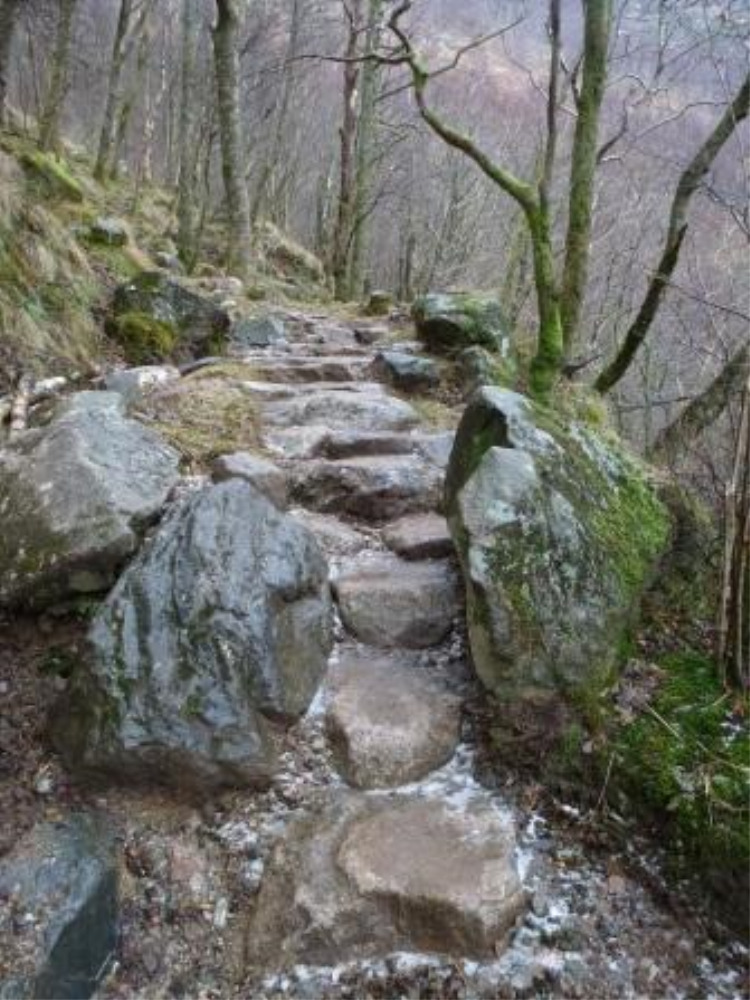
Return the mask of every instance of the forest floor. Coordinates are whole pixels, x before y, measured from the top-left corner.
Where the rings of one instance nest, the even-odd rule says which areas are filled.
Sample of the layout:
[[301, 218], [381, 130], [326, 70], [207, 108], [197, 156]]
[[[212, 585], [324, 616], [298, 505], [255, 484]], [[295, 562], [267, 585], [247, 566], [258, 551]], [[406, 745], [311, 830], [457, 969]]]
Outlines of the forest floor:
[[[82, 803], [108, 815], [121, 849], [122, 922], [120, 950], [100, 993], [104, 997], [484, 997], [747, 997], [747, 950], [707, 916], [690, 892], [668, 888], [656, 850], [642, 841], [613, 836], [604, 810], [586, 812], [553, 797], [511, 770], [487, 767], [483, 733], [483, 698], [471, 675], [460, 613], [445, 637], [429, 649], [396, 651], [462, 700], [461, 743], [449, 762], [426, 778], [391, 793], [463, 803], [480, 797], [516, 826], [515, 862], [531, 904], [514, 925], [507, 944], [491, 962], [409, 952], [316, 965], [300, 961], [275, 969], [248, 966], [247, 939], [265, 870], [291, 820], [315, 806], [322, 796], [344, 787], [325, 726], [325, 708], [331, 692], [326, 685], [305, 717], [287, 733], [281, 755], [281, 767], [267, 793], [230, 793], [214, 801], [165, 801], [163, 795], [81, 788], [68, 775], [44, 738], [47, 710], [83, 648], [86, 614], [73, 618], [48, 614], [34, 621], [0, 620], [0, 703], [14, 706], [0, 722], [0, 814], [13, 820], [3, 826], [0, 854], [11, 847], [22, 831], [40, 818], [54, 819]], [[361, 419], [336, 420], [340, 399], [393, 400], [396, 394], [373, 377], [370, 365], [379, 346], [362, 346], [354, 330], [378, 324], [317, 312], [277, 310], [289, 333], [290, 347], [236, 358], [254, 372], [265, 451], [294, 481], [303, 482], [320, 460], [322, 442], [334, 436], [358, 469], [376, 478], [378, 462], [388, 438], [412, 475], [430, 464], [414, 458], [418, 445], [440, 452], [460, 413], [449, 401], [417, 400], [422, 425], [375, 439], [364, 406]], [[377, 496], [335, 513], [313, 489], [309, 506], [291, 508], [315, 533], [335, 574], [358, 567], [364, 573], [388, 553], [384, 535], [395, 518], [377, 509]], [[349, 633], [339, 620], [332, 665], [354, 655], [366, 658], [381, 654]], [[306, 404], [313, 393], [321, 404], [313, 427]], [[401, 449], [398, 438], [414, 441], [415, 451]], [[185, 393], [202, 384], [183, 379]]]

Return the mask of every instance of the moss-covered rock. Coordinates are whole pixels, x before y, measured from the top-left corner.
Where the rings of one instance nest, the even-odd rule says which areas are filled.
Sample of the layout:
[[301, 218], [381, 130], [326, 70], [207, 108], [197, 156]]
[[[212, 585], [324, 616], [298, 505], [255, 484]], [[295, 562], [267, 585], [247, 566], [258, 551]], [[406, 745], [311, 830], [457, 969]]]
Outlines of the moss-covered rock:
[[474, 293], [427, 294], [414, 303], [413, 316], [419, 338], [433, 351], [451, 354], [456, 354], [473, 345], [482, 347], [511, 362], [511, 343], [510, 332], [499, 303], [494, 297]]
[[84, 193], [82, 185], [73, 175], [63, 160], [58, 157], [38, 151], [26, 151], [21, 158], [21, 163], [26, 171], [30, 181], [44, 197], [52, 199], [61, 199], [76, 202], [84, 202]]
[[614, 719], [604, 752], [610, 772], [609, 797], [622, 815], [633, 816], [655, 828], [677, 874], [700, 873], [714, 892], [725, 917], [739, 929], [746, 929], [748, 884], [750, 877], [750, 839], [747, 834], [750, 817], [750, 735], [746, 724], [748, 701], [723, 690], [714, 664], [701, 655], [687, 651], [666, 657], [659, 665], [661, 669], [653, 696], [632, 716], [629, 712]]
[[599, 691], [611, 681], [619, 656], [620, 646], [671, 538], [670, 516], [650, 483], [646, 470], [619, 445], [579, 423], [562, 424], [554, 414], [509, 391], [485, 387], [474, 397], [459, 427], [448, 471], [446, 505], [466, 580], [469, 635], [475, 667], [486, 686], [503, 702], [557, 702], [562, 698], [572, 713], [587, 717], [595, 713]]
[[113, 300], [113, 316], [117, 320], [127, 314], [136, 314], [150, 317], [154, 321], [168, 325], [175, 331], [177, 338], [175, 350], [186, 357], [206, 352], [215, 353], [224, 343], [230, 324], [229, 315], [209, 299], [197, 294], [174, 278], [159, 271], [145, 271], [116, 288]]
[[122, 347], [126, 358], [131, 364], [140, 365], [169, 358], [174, 351], [178, 336], [176, 328], [172, 323], [157, 319], [145, 313], [137, 312], [129, 312], [114, 318], [109, 325], [110, 332]]

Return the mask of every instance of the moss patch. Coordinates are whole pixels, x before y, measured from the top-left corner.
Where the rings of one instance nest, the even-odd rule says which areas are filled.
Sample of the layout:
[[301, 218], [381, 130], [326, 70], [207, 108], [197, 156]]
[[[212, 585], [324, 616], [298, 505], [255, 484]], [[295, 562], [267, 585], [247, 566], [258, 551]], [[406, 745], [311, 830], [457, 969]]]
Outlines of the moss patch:
[[84, 201], [84, 193], [82, 185], [73, 175], [64, 160], [58, 157], [38, 151], [26, 151], [21, 158], [21, 164], [27, 172], [30, 182], [43, 197], [51, 199], [62, 199], [80, 203]]
[[666, 657], [660, 664], [664, 677], [650, 701], [633, 721], [616, 727], [606, 753], [612, 756], [611, 786], [620, 797], [619, 809], [624, 813], [628, 806], [665, 833], [671, 860], [679, 872], [698, 870], [717, 889], [735, 899], [746, 894], [750, 857], [750, 733], [747, 725], [748, 699], [726, 693], [718, 680], [714, 663], [697, 653], [683, 652]]
[[111, 320], [109, 328], [111, 333], [122, 347], [127, 360], [133, 364], [145, 364], [166, 359], [172, 354], [177, 341], [177, 333], [173, 324], [152, 317], [144, 313], [130, 312], [116, 317]]
[[143, 417], [181, 452], [185, 459], [200, 469], [220, 455], [238, 451], [258, 451], [260, 447], [259, 420], [256, 408], [250, 396], [239, 386], [217, 380], [206, 379], [194, 381], [184, 380], [178, 385], [150, 395], [141, 408]]

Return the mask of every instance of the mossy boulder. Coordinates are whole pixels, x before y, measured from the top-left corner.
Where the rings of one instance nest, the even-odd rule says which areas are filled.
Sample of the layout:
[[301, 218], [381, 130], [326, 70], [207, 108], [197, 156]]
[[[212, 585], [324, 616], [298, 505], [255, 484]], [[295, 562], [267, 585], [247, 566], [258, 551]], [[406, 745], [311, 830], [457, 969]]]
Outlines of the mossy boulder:
[[648, 478], [647, 470], [613, 441], [578, 423], [565, 424], [524, 397], [505, 389], [483, 388], [475, 395], [459, 426], [447, 474], [446, 502], [451, 530], [459, 552], [467, 588], [469, 633], [474, 664], [482, 681], [501, 701], [538, 704], [564, 701], [574, 709], [594, 705], [598, 690], [610, 679], [618, 663], [619, 648], [672, 537], [671, 519]]
[[115, 338], [122, 348], [127, 362], [136, 365], [142, 365], [170, 358], [178, 342], [178, 332], [173, 322], [157, 319], [147, 313], [137, 312], [129, 312], [115, 317], [108, 325], [109, 332]]
[[230, 318], [227, 312], [209, 299], [198, 294], [171, 276], [159, 271], [143, 271], [131, 280], [119, 286], [115, 291], [112, 310], [115, 324], [120, 317], [135, 314], [140, 317], [148, 317], [155, 322], [168, 325], [176, 335], [174, 350], [178, 356], [191, 357], [207, 353], [217, 353], [224, 345], [230, 325]]
[[21, 157], [21, 163], [28, 176], [30, 182], [43, 197], [50, 199], [58, 199], [82, 203], [85, 197], [82, 185], [73, 175], [67, 165], [61, 158], [38, 151], [26, 151]]
[[508, 324], [503, 315], [499, 302], [494, 297], [471, 293], [431, 293], [420, 298], [414, 303], [413, 314], [418, 336], [431, 351], [454, 355], [474, 345], [484, 348], [509, 360], [511, 355], [511, 338]]

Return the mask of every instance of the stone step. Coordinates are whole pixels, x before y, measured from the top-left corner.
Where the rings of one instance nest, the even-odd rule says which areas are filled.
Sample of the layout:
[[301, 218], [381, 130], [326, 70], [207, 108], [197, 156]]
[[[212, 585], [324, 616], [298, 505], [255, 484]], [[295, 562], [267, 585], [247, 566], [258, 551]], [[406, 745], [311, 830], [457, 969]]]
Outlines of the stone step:
[[432, 512], [422, 514], [408, 515], [387, 526], [383, 533], [383, 540], [389, 548], [403, 558], [410, 560], [436, 559], [451, 556], [454, 551], [454, 544], [445, 518]]
[[361, 457], [336, 461], [323, 459], [310, 461], [293, 470], [292, 497], [300, 504], [322, 512], [347, 514], [374, 522], [381, 522], [411, 512], [434, 509], [441, 501], [443, 475], [438, 468], [413, 455]]
[[397, 951], [426, 952], [477, 959], [495, 959], [527, 902], [515, 864], [515, 831], [511, 820], [495, 808], [489, 795], [478, 792], [464, 794], [460, 805], [418, 795], [375, 796], [337, 791], [328, 794], [317, 810], [292, 819], [271, 858], [246, 935], [249, 965], [265, 971], [287, 970], [296, 964], [331, 965], [350, 960], [382, 957]]
[[300, 383], [357, 381], [364, 378], [369, 366], [369, 357], [333, 356], [323, 358], [286, 356], [282, 358], [253, 359], [252, 366], [257, 378], [277, 382]]
[[370, 431], [391, 431], [412, 429], [419, 421], [418, 414], [409, 404], [381, 393], [360, 393], [353, 390], [340, 392], [318, 391], [298, 395], [294, 398], [269, 402], [262, 410], [262, 419], [270, 426], [281, 428], [315, 425], [324, 425], [331, 429], [348, 429], [357, 428]]
[[414, 562], [407, 562], [390, 553], [367, 552], [344, 562], [333, 582], [334, 592], [343, 624], [360, 641], [379, 647], [418, 649], [438, 645], [448, 634], [460, 609], [460, 593], [458, 575], [449, 560]]
[[350, 785], [363, 789], [393, 787], [421, 779], [447, 762], [456, 750], [460, 735], [460, 701], [422, 669], [400, 656], [364, 652], [342, 657], [330, 670], [326, 726], [337, 769]]

